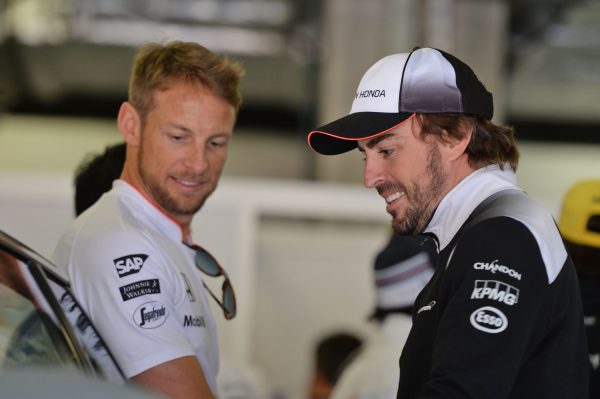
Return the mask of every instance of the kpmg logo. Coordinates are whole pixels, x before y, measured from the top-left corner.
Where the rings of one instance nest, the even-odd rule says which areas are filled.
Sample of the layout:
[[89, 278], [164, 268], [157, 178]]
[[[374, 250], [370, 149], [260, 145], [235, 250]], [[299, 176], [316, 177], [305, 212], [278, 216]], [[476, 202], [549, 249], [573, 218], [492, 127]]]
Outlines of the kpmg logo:
[[119, 288], [123, 301], [127, 301], [134, 298], [145, 295], [152, 294], [156, 294], [161, 292], [160, 288], [160, 284], [158, 279], [151, 279], [139, 281], [120, 287]]
[[122, 277], [136, 273], [140, 271], [145, 261], [149, 256], [145, 254], [133, 254], [122, 257], [113, 260], [119, 277]]
[[475, 285], [471, 295], [471, 299], [488, 299], [500, 302], [510, 306], [512, 306], [518, 302], [519, 292], [520, 290], [508, 284], [494, 280], [475, 280]]
[[366, 90], [360, 91], [355, 93], [355, 99], [362, 98], [369, 98], [373, 97], [377, 98], [380, 97], [384, 97], [386, 96], [385, 89], [379, 90], [381, 89], [376, 89], [374, 90]]
[[169, 315], [164, 305], [156, 301], [152, 301], [144, 304], [137, 308], [133, 316], [134, 322], [140, 327], [146, 329], [153, 329], [161, 326], [165, 322]]

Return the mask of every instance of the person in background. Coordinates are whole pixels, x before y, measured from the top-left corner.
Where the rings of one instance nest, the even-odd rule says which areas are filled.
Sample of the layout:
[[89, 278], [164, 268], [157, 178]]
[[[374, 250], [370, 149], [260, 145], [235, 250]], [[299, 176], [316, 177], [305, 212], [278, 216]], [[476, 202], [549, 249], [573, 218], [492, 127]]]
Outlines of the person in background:
[[335, 332], [322, 337], [318, 342], [316, 346], [314, 362], [313, 374], [310, 381], [309, 394], [309, 399], [328, 399], [342, 371], [352, 356], [362, 344], [362, 339], [353, 334], [346, 332]]
[[560, 399], [587, 399], [589, 366], [580, 291], [576, 273], [551, 214], [534, 201], [518, 186], [515, 172], [519, 156], [513, 129], [493, 123], [493, 98], [469, 66], [451, 54], [434, 48], [415, 48], [412, 52], [392, 54], [381, 59], [368, 69], [359, 83], [349, 115], [315, 129], [308, 134], [308, 144], [316, 152], [327, 155], [339, 154], [358, 148], [364, 159], [364, 184], [382, 197], [396, 233], [403, 235], [425, 234], [435, 240], [439, 254], [438, 265], [431, 279], [416, 299], [413, 309], [413, 324], [400, 358], [400, 378], [397, 398]]
[[[216, 326], [207, 299], [208, 293], [219, 303], [226, 318], [234, 318], [236, 310], [234, 292], [227, 275], [212, 255], [192, 242], [190, 228], [193, 217], [216, 188], [222, 172], [240, 103], [239, 82], [242, 72], [240, 67], [196, 43], [174, 41], [164, 44], [149, 43], [136, 53], [129, 88], [129, 99], [121, 105], [117, 119], [117, 125], [126, 143], [126, 159], [120, 178], [113, 183], [112, 189], [76, 219], [60, 239], [53, 257], [56, 264], [67, 272], [75, 293], [110, 348], [127, 377], [170, 398], [214, 398], [217, 394], [217, 371], [220, 363]], [[217, 296], [203, 284], [202, 277], [207, 275], [224, 279], [222, 295]]]
[[75, 172], [74, 185], [74, 193], [75, 215], [77, 216], [92, 205], [106, 192], [111, 190], [114, 180], [119, 178], [122, 172], [125, 161], [126, 143], [123, 142], [107, 146], [103, 153], [85, 158], [78, 166]]
[[584, 316], [584, 320], [588, 341], [589, 360], [591, 369], [590, 376], [590, 398], [600, 398], [600, 179], [592, 179], [578, 182], [570, 187], [564, 199], [559, 219], [559, 228], [565, 243], [568, 252], [573, 260], [578, 275], [581, 288]]
[[330, 399], [394, 399], [398, 388], [399, 376], [397, 369], [398, 360], [412, 325], [412, 309], [414, 301], [419, 293], [432, 276], [437, 254], [432, 241], [423, 236], [402, 236], [394, 234], [383, 249], [377, 254], [374, 264], [374, 283], [376, 291], [376, 307], [372, 317], [378, 324], [377, 333], [364, 343], [356, 355], [342, 373], [333, 391]]

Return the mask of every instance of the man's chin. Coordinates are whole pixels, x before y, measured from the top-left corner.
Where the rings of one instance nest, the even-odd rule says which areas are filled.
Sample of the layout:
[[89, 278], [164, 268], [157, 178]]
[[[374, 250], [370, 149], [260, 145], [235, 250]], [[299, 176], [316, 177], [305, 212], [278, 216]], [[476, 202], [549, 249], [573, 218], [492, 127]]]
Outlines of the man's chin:
[[401, 235], [408, 235], [408, 234], [406, 230], [406, 226], [404, 222], [403, 224], [403, 220], [396, 218], [398, 217], [393, 216], [391, 223], [393, 229], [396, 234]]
[[173, 211], [179, 215], [184, 216], [194, 216], [202, 207], [204, 203], [204, 201], [200, 202], [202, 203], [192, 204], [184, 204], [186, 205], [181, 204], [178, 206], [172, 208]]
[[416, 231], [414, 224], [409, 223], [410, 221], [405, 217], [401, 218], [394, 215], [391, 224], [394, 231], [397, 235], [402, 235], [407, 236], [419, 234]]

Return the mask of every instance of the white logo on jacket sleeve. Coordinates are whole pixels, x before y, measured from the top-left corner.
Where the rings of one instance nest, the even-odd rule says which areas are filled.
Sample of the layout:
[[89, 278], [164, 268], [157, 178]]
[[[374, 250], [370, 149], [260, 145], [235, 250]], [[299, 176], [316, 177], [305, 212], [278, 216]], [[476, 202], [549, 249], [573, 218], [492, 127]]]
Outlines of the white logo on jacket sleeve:
[[514, 305], [518, 302], [519, 290], [511, 285], [495, 280], [475, 280], [475, 285], [470, 298], [473, 299], [489, 299], [500, 302], [510, 306]]
[[422, 312], [431, 310], [435, 305], [436, 303], [436, 301], [431, 301], [429, 304], [422, 307], [417, 311], [417, 314], [419, 314]]
[[502, 311], [490, 306], [486, 306], [478, 309], [473, 312], [470, 317], [470, 321], [474, 328], [481, 331], [489, 333], [499, 333], [505, 330], [508, 325], [508, 320]]
[[122, 277], [136, 273], [140, 271], [145, 261], [149, 256], [145, 254], [133, 254], [118, 258], [113, 260], [119, 277]]
[[506, 274], [520, 281], [522, 276], [522, 275], [509, 267], [504, 265], [499, 264], [497, 259], [490, 263], [482, 262], [478, 262], [474, 263], [473, 268], [476, 270], [483, 270], [490, 271], [493, 275], [497, 272], [501, 273]]
[[134, 322], [140, 327], [146, 329], [153, 329], [161, 326], [165, 322], [169, 315], [164, 305], [156, 301], [150, 301], [152, 302], [147, 302], [137, 308], [134, 313], [133, 318]]

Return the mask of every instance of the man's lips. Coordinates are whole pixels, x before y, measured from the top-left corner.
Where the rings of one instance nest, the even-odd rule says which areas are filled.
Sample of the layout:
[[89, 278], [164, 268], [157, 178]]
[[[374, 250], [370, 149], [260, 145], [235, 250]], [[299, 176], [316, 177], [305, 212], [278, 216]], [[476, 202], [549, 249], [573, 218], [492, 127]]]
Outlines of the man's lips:
[[399, 192], [396, 192], [392, 194], [384, 197], [385, 201], [389, 204], [400, 198], [403, 194]]
[[205, 179], [183, 178], [178, 178], [172, 177], [172, 178], [176, 184], [180, 187], [185, 190], [192, 190], [192, 191], [196, 190], [200, 188], [207, 182]]

